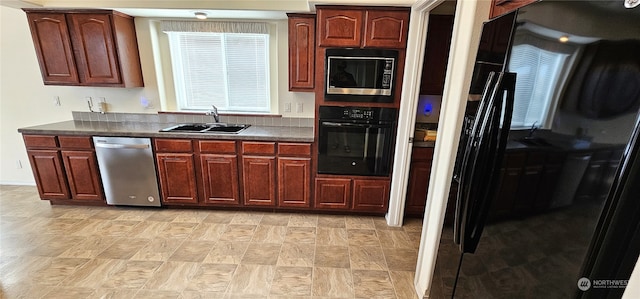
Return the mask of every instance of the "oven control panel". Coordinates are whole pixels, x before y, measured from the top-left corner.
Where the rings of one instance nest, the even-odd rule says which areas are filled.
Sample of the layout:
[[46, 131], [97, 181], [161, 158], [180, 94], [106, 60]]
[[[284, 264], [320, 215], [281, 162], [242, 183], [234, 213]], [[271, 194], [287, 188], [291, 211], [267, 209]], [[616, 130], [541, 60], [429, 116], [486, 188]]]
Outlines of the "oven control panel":
[[356, 108], [345, 108], [343, 111], [343, 118], [361, 120], [370, 120], [375, 118], [374, 115], [374, 111], [372, 110], [368, 110]]
[[339, 106], [319, 106], [319, 110], [318, 114], [320, 121], [325, 121], [329, 120], [334, 121], [365, 122], [369, 123], [374, 122], [395, 122], [397, 119], [397, 109], [391, 108], [369, 107]]

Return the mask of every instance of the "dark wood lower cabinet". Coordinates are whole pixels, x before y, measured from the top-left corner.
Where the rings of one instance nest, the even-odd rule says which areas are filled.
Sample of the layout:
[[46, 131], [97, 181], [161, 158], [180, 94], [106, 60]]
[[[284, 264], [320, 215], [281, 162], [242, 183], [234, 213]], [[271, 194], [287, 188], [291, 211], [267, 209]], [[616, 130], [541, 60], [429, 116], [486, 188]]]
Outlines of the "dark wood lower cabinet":
[[36, 183], [41, 199], [54, 200], [60, 203], [99, 204], [104, 204], [104, 194], [100, 180], [96, 156], [90, 136], [64, 136], [42, 135], [24, 135], [25, 144]]
[[194, 155], [189, 153], [179, 154], [160, 153], [156, 155], [157, 158], [158, 172], [162, 195], [162, 201], [166, 204], [198, 204], [198, 199], [196, 181], [195, 165], [194, 160]]
[[238, 182], [238, 176], [237, 155], [202, 154], [200, 158], [202, 173], [202, 179], [204, 191], [204, 200], [206, 204], [240, 205]]
[[379, 180], [353, 179], [353, 202], [352, 209], [356, 211], [382, 212], [386, 212], [388, 207], [389, 192], [390, 186], [390, 180]]
[[541, 151], [539, 152], [532, 152], [528, 153], [523, 171], [522, 171], [515, 198], [513, 212], [517, 215], [525, 215], [533, 213], [535, 204], [537, 198], [537, 194], [541, 187], [540, 183], [541, 181], [547, 153]]
[[65, 175], [62, 166], [62, 161], [60, 153], [58, 150], [29, 150], [27, 151], [36, 183], [41, 199], [70, 199], [70, 194]]
[[246, 156], [242, 158], [243, 164], [243, 173], [244, 205], [269, 206], [275, 206], [276, 202], [276, 179], [275, 175], [276, 171], [275, 157], [260, 157]]
[[278, 205], [281, 207], [310, 207], [310, 201], [311, 158], [278, 157]]
[[101, 185], [95, 152], [91, 151], [69, 151], [63, 150], [61, 153], [65, 168], [71, 194], [71, 198], [77, 200], [104, 201], [103, 191]]
[[316, 178], [315, 183], [315, 208], [324, 209], [336, 209], [345, 210], [350, 207], [351, 191], [351, 179], [335, 178]]
[[405, 205], [405, 215], [423, 215], [425, 207], [433, 156], [433, 148], [423, 148], [415, 147], [412, 152], [412, 158], [410, 166], [409, 180]]
[[315, 208], [319, 209], [340, 210], [347, 210], [365, 212], [386, 212], [388, 205], [390, 183], [390, 179], [375, 179], [334, 177], [332, 178], [316, 178], [315, 183]]
[[499, 182], [489, 217], [492, 219], [502, 218], [510, 215], [514, 206], [514, 199], [517, 193], [520, 180], [524, 167], [526, 159], [526, 153], [521, 152], [519, 153], [506, 153], [503, 159], [503, 165], [500, 171]]

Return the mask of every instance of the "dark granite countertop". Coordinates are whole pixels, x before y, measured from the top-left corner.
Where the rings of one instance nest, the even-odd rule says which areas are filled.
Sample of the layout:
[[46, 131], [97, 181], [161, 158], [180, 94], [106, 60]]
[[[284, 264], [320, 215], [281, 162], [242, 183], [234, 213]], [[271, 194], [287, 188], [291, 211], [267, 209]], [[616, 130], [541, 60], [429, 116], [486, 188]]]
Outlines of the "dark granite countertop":
[[414, 141], [413, 143], [413, 147], [422, 147], [431, 148], [435, 147], [435, 141]]
[[314, 142], [314, 132], [312, 127], [281, 127], [252, 125], [247, 129], [236, 134], [222, 133], [195, 133], [173, 132], [158, 132], [162, 129], [177, 124], [157, 123], [125, 122], [76, 121], [72, 120], [22, 128], [18, 128], [18, 132], [25, 134], [68, 135], [116, 136], [121, 137], [149, 137], [180, 138], [215, 139], [234, 140], [251, 140], [285, 142]]

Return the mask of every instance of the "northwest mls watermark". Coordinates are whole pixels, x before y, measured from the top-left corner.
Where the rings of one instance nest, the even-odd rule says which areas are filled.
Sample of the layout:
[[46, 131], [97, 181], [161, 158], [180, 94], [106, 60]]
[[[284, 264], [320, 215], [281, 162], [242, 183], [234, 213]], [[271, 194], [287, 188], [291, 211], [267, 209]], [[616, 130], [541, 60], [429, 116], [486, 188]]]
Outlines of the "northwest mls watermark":
[[628, 284], [628, 280], [614, 279], [597, 279], [591, 280], [585, 277], [578, 279], [577, 286], [582, 291], [586, 291], [591, 288], [596, 289], [607, 289], [626, 288], [627, 284]]

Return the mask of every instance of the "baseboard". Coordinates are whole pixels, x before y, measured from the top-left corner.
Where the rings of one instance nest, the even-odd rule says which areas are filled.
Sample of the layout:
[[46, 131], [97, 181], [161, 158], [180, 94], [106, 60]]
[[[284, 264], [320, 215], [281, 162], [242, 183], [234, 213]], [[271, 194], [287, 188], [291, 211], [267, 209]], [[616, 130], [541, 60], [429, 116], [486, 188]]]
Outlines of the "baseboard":
[[12, 181], [0, 181], [0, 185], [12, 185], [29, 186], [36, 186], [34, 182]]

